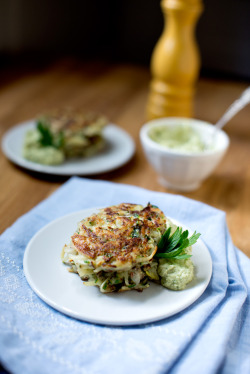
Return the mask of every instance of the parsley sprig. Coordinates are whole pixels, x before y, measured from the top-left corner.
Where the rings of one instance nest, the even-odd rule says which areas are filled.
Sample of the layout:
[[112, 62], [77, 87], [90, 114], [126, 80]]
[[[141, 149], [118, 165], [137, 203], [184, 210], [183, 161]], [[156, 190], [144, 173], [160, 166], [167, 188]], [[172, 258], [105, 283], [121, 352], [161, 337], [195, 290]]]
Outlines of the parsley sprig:
[[196, 243], [201, 234], [194, 232], [192, 236], [188, 238], [189, 233], [188, 230], [182, 231], [182, 227], [178, 227], [171, 236], [171, 227], [169, 227], [162, 236], [158, 244], [158, 249], [155, 257], [159, 258], [186, 259], [192, 256], [185, 252], [185, 249], [192, 245]]
[[39, 131], [40, 135], [40, 141], [41, 145], [46, 146], [52, 146], [53, 144], [53, 136], [50, 130], [42, 121], [38, 121], [37, 126], [37, 130]]
[[61, 132], [56, 136], [52, 134], [51, 129], [50, 131], [49, 127], [44, 121], [40, 120], [37, 123], [37, 130], [39, 131], [40, 135], [40, 144], [43, 146], [52, 146], [58, 149], [62, 148], [64, 141], [63, 133]]

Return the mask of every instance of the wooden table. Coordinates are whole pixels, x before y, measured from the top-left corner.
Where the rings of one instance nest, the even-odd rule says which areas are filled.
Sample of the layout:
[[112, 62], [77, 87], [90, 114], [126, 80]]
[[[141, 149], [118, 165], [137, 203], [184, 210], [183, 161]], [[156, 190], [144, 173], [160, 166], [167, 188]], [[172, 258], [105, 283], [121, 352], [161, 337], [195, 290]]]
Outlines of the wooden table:
[[[43, 64], [39, 66], [17, 65], [0, 70], [0, 136], [13, 125], [32, 118], [45, 109], [66, 106], [85, 108], [106, 114], [112, 122], [123, 128], [132, 135], [135, 140], [137, 149], [134, 158], [126, 165], [115, 171], [93, 177], [115, 182], [136, 185], [152, 190], [174, 193], [158, 184], [156, 174], [152, 168], [146, 161], [139, 140], [139, 130], [145, 119], [145, 107], [147, 99], [150, 76], [148, 69], [144, 67], [121, 64], [117, 65], [105, 63], [90, 63], [69, 59]], [[230, 149], [221, 163], [212, 176], [196, 191], [182, 194], [190, 198], [204, 202], [226, 212], [229, 229], [235, 245], [250, 257], [250, 122], [250, 106], [248, 106], [227, 125], [226, 130], [231, 139]], [[57, 177], [29, 172], [18, 167], [10, 162], [1, 154], [0, 159], [0, 184], [1, 188], [0, 201], [1, 210], [0, 227], [1, 232], [9, 226], [20, 216], [29, 210], [54, 191], [68, 179], [64, 177]], [[198, 83], [195, 105], [195, 117], [214, 123], [247, 86], [246, 82], [229, 80], [201, 78]]]

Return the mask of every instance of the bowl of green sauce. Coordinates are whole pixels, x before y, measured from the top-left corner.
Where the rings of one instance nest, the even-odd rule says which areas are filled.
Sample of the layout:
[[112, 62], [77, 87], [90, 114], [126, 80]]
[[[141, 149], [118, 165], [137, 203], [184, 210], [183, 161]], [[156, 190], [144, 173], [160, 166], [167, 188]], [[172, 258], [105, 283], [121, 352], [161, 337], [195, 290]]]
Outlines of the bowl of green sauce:
[[227, 150], [230, 142], [228, 136], [224, 131], [220, 130], [215, 131], [215, 126], [207, 122], [195, 119], [185, 118], [170, 117], [152, 120], [143, 125], [140, 132], [140, 139], [146, 157], [149, 162], [154, 168], [159, 176], [159, 182], [165, 187], [179, 191], [191, 191], [197, 189], [206, 178], [211, 175], [223, 157]]

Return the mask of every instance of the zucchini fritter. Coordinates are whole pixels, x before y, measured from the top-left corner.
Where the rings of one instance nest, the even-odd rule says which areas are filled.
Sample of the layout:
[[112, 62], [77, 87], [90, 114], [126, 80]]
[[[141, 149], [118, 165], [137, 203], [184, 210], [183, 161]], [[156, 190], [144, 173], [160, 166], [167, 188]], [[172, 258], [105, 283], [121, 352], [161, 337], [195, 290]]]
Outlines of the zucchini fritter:
[[157, 245], [166, 228], [166, 218], [163, 212], [159, 208], [149, 204], [145, 207], [134, 204], [125, 203], [102, 209], [98, 213], [82, 220], [78, 225], [77, 231], [72, 235], [70, 244], [64, 246], [62, 253], [63, 262], [71, 266], [71, 271], [78, 273], [86, 285], [96, 285], [100, 287], [101, 292], [123, 291], [133, 289], [141, 291], [148, 286], [148, 279], [160, 280], [157, 274], [157, 262], [152, 258], [157, 250]]

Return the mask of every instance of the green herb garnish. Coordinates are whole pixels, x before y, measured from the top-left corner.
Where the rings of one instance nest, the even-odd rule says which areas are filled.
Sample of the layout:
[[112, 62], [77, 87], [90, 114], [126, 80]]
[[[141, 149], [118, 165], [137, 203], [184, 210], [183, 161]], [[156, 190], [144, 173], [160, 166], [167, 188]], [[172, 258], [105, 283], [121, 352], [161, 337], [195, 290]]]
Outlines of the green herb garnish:
[[37, 130], [39, 131], [40, 135], [40, 144], [43, 146], [52, 146], [58, 149], [62, 148], [64, 143], [64, 137], [62, 132], [61, 132], [56, 136], [55, 137], [49, 128], [48, 124], [47, 124], [41, 120], [40, 119], [37, 123]]
[[158, 244], [158, 249], [155, 257], [160, 258], [165, 258], [186, 259], [192, 257], [184, 251], [185, 249], [192, 245], [196, 243], [201, 234], [194, 232], [192, 236], [188, 238], [189, 233], [186, 229], [183, 233], [181, 227], [177, 227], [174, 233], [171, 236], [171, 227], [169, 227], [162, 236]]
[[47, 125], [45, 125], [42, 121], [38, 121], [37, 125], [37, 129], [40, 133], [40, 141], [41, 145], [46, 146], [53, 146], [53, 136]]

